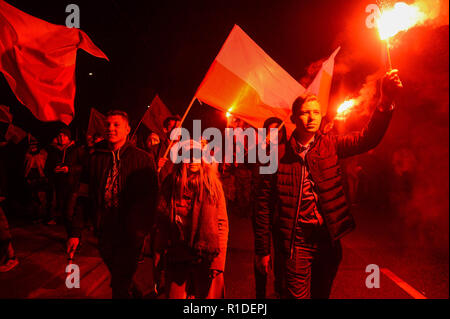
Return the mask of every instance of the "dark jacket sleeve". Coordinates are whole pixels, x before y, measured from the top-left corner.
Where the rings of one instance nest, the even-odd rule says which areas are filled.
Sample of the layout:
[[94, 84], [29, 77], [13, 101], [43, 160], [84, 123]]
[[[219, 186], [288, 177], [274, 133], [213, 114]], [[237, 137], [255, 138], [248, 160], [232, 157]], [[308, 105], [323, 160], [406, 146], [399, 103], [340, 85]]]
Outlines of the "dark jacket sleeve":
[[[80, 238], [84, 224], [84, 218], [82, 209], [78, 206], [74, 204], [73, 214], [70, 220], [67, 231], [69, 237], [73, 237]], [[87, 158], [84, 162], [82, 166], [77, 167], [80, 182], [89, 185], [89, 189], [89, 199], [91, 203], [93, 203], [92, 198], [93, 198], [92, 193], [93, 193], [94, 185], [90, 185], [89, 184], [91, 163], [90, 158]], [[92, 206], [88, 209], [94, 209]]]
[[271, 247], [271, 233], [270, 235], [272, 215], [274, 207], [273, 202], [274, 195], [273, 190], [273, 182], [274, 174], [263, 174], [259, 176], [257, 192], [257, 200], [254, 219], [255, 237], [255, 253], [258, 255], [265, 256], [270, 255]]
[[386, 132], [392, 117], [392, 111], [386, 111], [382, 112], [376, 109], [373, 114], [368, 124], [359, 132], [343, 135], [334, 135], [330, 137], [332, 139], [336, 148], [337, 154], [339, 158], [344, 158], [364, 153], [376, 147], [381, 141]]

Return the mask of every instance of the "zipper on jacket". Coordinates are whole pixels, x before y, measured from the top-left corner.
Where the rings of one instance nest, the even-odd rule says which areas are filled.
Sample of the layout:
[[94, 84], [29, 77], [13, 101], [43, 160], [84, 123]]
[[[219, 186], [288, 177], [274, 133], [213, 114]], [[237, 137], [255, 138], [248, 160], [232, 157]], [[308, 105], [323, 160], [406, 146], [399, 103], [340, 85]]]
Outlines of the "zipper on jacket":
[[296, 236], [296, 232], [299, 214], [301, 207], [302, 198], [303, 192], [303, 186], [305, 173], [306, 167], [305, 168], [306, 162], [306, 156], [305, 158], [305, 162], [302, 166], [301, 175], [301, 181], [299, 189], [299, 193], [296, 213], [294, 223], [291, 240], [290, 254], [290, 258], [294, 257], [293, 256], [294, 245]]

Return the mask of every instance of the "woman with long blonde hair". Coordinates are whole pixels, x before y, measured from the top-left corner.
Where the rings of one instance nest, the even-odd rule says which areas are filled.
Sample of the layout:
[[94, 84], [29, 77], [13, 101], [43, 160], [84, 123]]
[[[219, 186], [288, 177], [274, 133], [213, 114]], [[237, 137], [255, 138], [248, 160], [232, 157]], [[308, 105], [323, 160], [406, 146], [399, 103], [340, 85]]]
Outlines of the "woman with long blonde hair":
[[[225, 264], [228, 235], [228, 220], [224, 195], [221, 182], [215, 165], [208, 164], [199, 159], [193, 162], [191, 157], [190, 163], [183, 163], [175, 165], [173, 173], [166, 178], [163, 184], [158, 207], [156, 246], [159, 253], [166, 252], [166, 290], [168, 298], [174, 299], [197, 298], [224, 298], [224, 280], [223, 275]], [[199, 143], [191, 141], [191, 154], [194, 148], [202, 148]]]

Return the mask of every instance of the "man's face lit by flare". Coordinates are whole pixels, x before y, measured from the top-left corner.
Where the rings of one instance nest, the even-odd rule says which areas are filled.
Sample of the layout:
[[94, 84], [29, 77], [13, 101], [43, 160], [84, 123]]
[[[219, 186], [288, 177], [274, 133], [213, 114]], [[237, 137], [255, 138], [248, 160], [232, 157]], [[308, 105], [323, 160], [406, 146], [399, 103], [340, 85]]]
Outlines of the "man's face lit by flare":
[[319, 130], [321, 123], [322, 118], [321, 113], [321, 109], [320, 105], [317, 100], [310, 100], [305, 102], [297, 112], [293, 114], [291, 118], [293, 123], [295, 124], [297, 129], [301, 132], [308, 133], [315, 133]]

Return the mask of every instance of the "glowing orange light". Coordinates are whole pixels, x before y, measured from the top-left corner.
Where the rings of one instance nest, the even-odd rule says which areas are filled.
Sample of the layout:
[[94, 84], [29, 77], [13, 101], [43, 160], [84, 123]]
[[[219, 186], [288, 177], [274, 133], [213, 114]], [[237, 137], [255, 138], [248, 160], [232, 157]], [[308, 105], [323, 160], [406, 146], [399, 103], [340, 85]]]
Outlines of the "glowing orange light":
[[345, 101], [338, 107], [336, 117], [337, 120], [345, 120], [351, 111], [354, 106], [356, 101], [354, 99], [350, 99]]
[[227, 110], [226, 115], [227, 119], [228, 118], [232, 116], [231, 111], [232, 111], [232, 107], [231, 107]]
[[383, 10], [381, 15], [377, 22], [378, 28], [379, 33], [381, 40], [386, 40], [394, 36], [401, 31], [405, 31], [414, 26], [426, 20], [426, 15], [420, 10], [418, 6], [414, 5], [408, 5], [403, 2], [398, 2], [391, 8]]
[[337, 111], [338, 114], [344, 113], [349, 111], [355, 104], [355, 100], [351, 99], [344, 102], [340, 105]]

